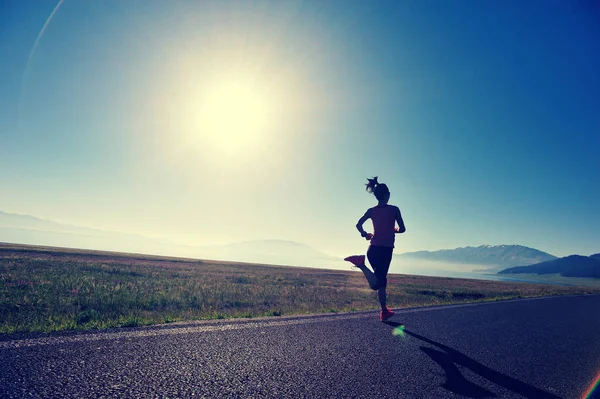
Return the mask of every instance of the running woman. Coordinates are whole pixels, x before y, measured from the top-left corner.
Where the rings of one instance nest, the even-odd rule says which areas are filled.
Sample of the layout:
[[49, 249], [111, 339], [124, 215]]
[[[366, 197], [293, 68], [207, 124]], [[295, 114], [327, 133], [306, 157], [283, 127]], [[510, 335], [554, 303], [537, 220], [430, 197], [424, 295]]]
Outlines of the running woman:
[[[355, 225], [362, 237], [371, 242], [366, 255], [373, 271], [366, 267], [364, 255], [354, 255], [343, 259], [350, 262], [363, 272], [371, 288], [377, 292], [379, 302], [381, 306], [380, 320], [385, 321], [395, 314], [386, 304], [386, 296], [387, 276], [392, 257], [396, 233], [404, 233], [406, 230], [399, 207], [388, 204], [390, 197], [390, 192], [386, 184], [377, 183], [378, 177], [373, 177], [366, 185], [366, 190], [374, 195], [378, 201], [377, 205], [368, 209]], [[373, 229], [373, 234], [365, 232], [363, 225], [367, 219], [372, 219]], [[394, 227], [396, 222], [399, 228]]]

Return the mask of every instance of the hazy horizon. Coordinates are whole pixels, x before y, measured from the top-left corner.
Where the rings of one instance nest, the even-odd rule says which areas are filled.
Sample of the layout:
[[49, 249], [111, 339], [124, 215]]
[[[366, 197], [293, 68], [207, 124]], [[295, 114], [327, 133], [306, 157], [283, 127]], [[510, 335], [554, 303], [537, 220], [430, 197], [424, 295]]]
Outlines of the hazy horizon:
[[[51, 227], [45, 227], [35, 226], [30, 230], [51, 233], [61, 232], [61, 228], [75, 228], [66, 234], [75, 234], [79, 228], [92, 234], [95, 232], [100, 233], [111, 234], [115, 237], [122, 236], [163, 243], [177, 246], [193, 248], [214, 247], [224, 246], [233, 244], [259, 242], [287, 242], [296, 244], [309, 245], [305, 243], [273, 237], [260, 239], [256, 238], [238, 241], [231, 241], [218, 244], [206, 245], [202, 245], [201, 243], [189, 244], [174, 241], [168, 237], [152, 237], [141, 234], [122, 231], [115, 231], [100, 229], [96, 229], [92, 227], [68, 224], [64, 224], [58, 221], [43, 219], [39, 218], [34, 215], [6, 213], [0, 210], [0, 228], [13, 228], [26, 230], [29, 228], [20, 224], [15, 224], [7, 223], [2, 219], [2, 215], [14, 216], [26, 219], [32, 218], [36, 221], [49, 223]], [[439, 248], [419, 249], [412, 251], [402, 251], [394, 250], [394, 255], [400, 255], [424, 251], [431, 252], [461, 248], [473, 247], [504, 246], [518, 245], [528, 247], [518, 243], [498, 243], [475, 245], [470, 245], [467, 243], [454, 248]], [[338, 253], [325, 253], [318, 247], [309, 246], [325, 255], [338, 258], [344, 257], [344, 254]], [[23, 242], [15, 241], [10, 243], [36, 245], [36, 242]], [[71, 245], [65, 241], [65, 247], [74, 248], [79, 248], [75, 242]], [[553, 255], [555, 255], [550, 251], [538, 248], [531, 248]], [[4, 236], [10, 239], [10, 235], [0, 235], [0, 242]], [[58, 230], [51, 228], [55, 223], [57, 226]], [[178, 256], [176, 251], [171, 255]], [[591, 254], [580, 254], [587, 256]], [[363, 245], [368, 246], [368, 242]], [[575, 254], [572, 252], [567, 255]], [[45, 245], [41, 243], [38, 245]], [[103, 249], [99, 247], [96, 249]]]
[[559, 256], [600, 253], [600, 169], [597, 164], [600, 133], [600, 23], [591, 4], [560, 4], [452, 2], [279, 2], [267, 1], [145, 2], [143, 7], [128, 2], [65, 2], [7, 2], [0, 18], [0, 100], [0, 211], [107, 231], [124, 232], [189, 245], [205, 246], [255, 240], [276, 239], [300, 242], [334, 256], [365, 252], [367, 245], [353, 225], [376, 200], [363, 190], [367, 177], [377, 176], [391, 188], [391, 203], [401, 208], [408, 232], [397, 236], [396, 253], [485, 245], [519, 244]]

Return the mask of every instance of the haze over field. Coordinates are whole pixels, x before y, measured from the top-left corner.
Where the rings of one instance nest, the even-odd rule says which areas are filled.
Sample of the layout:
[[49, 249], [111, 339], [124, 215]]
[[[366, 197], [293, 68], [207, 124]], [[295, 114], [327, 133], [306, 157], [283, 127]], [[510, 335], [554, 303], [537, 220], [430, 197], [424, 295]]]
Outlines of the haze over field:
[[[194, 246], [181, 244], [167, 240], [153, 239], [138, 235], [98, 230], [48, 221], [31, 216], [10, 214], [0, 211], [0, 249], [2, 242], [7, 242], [51, 246], [183, 257], [214, 260], [225, 260], [263, 264], [311, 267], [316, 268], [348, 270], [349, 264], [343, 261], [341, 257], [331, 255], [303, 243], [278, 239], [255, 240], [208, 246]], [[505, 273], [494, 276], [497, 272], [519, 269], [524, 265], [539, 265], [546, 271], [545, 264], [558, 261], [563, 268], [552, 268], [563, 275], [594, 277], [600, 275], [600, 260], [597, 253], [589, 258], [597, 262], [596, 270], [591, 270], [596, 264], [586, 267], [587, 257], [575, 256], [560, 259], [555, 256], [535, 249], [517, 245], [483, 245], [476, 247], [465, 247], [435, 251], [421, 251], [396, 254], [389, 270], [393, 273], [455, 277], [511, 280], [523, 278]], [[526, 269], [535, 273], [535, 266]]]
[[[0, 15], [0, 195], [0, 241], [201, 257], [266, 259], [273, 263], [305, 264], [346, 267], [338, 258], [367, 250], [354, 225], [375, 200], [363, 190], [366, 178], [376, 175], [391, 188], [391, 202], [401, 208], [408, 232], [397, 236], [396, 253], [514, 244], [558, 257], [598, 253], [600, 240], [600, 171], [597, 152], [600, 145], [600, 22], [595, 2], [557, 2], [542, 5], [526, 2], [261, 1], [143, 2], [26, 2], [4, 1]], [[499, 264], [463, 257], [448, 270], [527, 265]], [[396, 256], [391, 272], [401, 272], [417, 265], [417, 257]], [[436, 258], [419, 259], [435, 267]]]

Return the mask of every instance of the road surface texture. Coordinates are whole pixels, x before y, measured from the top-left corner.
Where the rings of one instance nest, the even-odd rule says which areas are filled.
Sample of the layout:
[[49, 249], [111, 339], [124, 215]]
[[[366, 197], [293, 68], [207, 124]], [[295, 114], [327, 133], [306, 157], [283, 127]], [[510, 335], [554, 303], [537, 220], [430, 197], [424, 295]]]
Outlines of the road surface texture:
[[[388, 323], [379, 322], [377, 312], [201, 322], [132, 329], [119, 329], [106, 332], [0, 338], [0, 398], [382, 398], [584, 398], [600, 372], [600, 296], [575, 296], [400, 310]], [[590, 396], [598, 399], [598, 391]]]

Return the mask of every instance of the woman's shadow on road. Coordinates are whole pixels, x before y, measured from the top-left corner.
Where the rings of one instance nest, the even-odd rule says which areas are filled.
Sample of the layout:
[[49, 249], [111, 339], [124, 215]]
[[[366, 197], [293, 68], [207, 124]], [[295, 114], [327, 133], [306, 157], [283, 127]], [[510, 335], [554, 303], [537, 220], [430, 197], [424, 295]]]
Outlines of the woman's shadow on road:
[[446, 374], [446, 382], [441, 386], [450, 391], [467, 397], [478, 398], [495, 397], [496, 395], [490, 391], [465, 379], [457, 366], [458, 365], [465, 367], [484, 378], [498, 385], [527, 398], [544, 399], [560, 399], [560, 397], [537, 388], [511, 377], [496, 371], [472, 359], [458, 351], [447, 346], [436, 342], [411, 331], [405, 329], [401, 323], [387, 321], [383, 322], [395, 328], [400, 328], [404, 334], [408, 335], [440, 349], [442, 351], [425, 346], [421, 346], [420, 349], [443, 368]]

